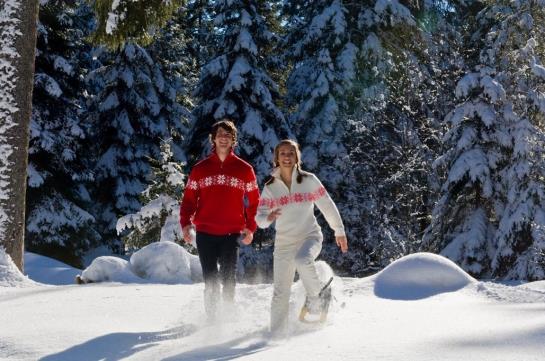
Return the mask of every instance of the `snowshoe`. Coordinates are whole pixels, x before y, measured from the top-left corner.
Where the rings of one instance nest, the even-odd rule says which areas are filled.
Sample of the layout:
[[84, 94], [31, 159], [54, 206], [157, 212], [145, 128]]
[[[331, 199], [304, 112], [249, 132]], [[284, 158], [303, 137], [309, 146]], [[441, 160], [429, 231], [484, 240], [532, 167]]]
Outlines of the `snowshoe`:
[[[313, 300], [307, 296], [304, 304], [300, 312], [299, 317], [299, 321], [306, 323], [324, 323], [327, 319], [328, 311], [332, 296], [331, 288], [331, 284], [333, 280], [332, 276], [325, 285], [324, 285], [319, 293], [317, 302], [319, 302], [318, 306], [315, 305]], [[307, 315], [312, 315], [315, 314], [319, 314], [319, 319], [311, 319], [307, 318]]]

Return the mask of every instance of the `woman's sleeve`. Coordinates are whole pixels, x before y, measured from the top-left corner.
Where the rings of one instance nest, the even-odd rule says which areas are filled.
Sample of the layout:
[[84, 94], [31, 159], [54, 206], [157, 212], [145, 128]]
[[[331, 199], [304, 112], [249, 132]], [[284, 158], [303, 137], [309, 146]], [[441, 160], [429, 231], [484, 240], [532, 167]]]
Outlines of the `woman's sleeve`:
[[316, 205], [321, 212], [324, 216], [326, 220], [330, 227], [334, 230], [335, 236], [345, 236], [345, 231], [344, 226], [339, 212], [335, 204], [331, 198], [327, 191], [320, 181], [316, 176], [312, 175], [313, 179], [317, 186], [316, 194], [318, 194], [317, 200], [315, 202]]
[[266, 228], [270, 226], [272, 222], [267, 219], [268, 216], [272, 210], [272, 196], [267, 186], [265, 186], [262, 191], [255, 219], [257, 224], [259, 228]]

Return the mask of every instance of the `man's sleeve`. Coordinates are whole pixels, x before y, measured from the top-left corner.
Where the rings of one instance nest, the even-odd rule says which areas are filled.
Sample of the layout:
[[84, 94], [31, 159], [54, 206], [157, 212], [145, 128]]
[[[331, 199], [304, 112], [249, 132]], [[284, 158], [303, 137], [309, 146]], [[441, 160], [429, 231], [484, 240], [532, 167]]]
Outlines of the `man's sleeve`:
[[199, 197], [199, 185], [195, 175], [192, 172], [189, 177], [185, 188], [183, 197], [180, 208], [180, 221], [182, 228], [186, 226], [191, 224], [191, 217], [195, 214], [197, 206], [197, 202]]
[[257, 228], [255, 217], [257, 212], [257, 208], [259, 204], [259, 191], [255, 174], [253, 169], [249, 169], [251, 174], [246, 184], [246, 195], [248, 202], [246, 210], [246, 226], [251, 232], [255, 232]]

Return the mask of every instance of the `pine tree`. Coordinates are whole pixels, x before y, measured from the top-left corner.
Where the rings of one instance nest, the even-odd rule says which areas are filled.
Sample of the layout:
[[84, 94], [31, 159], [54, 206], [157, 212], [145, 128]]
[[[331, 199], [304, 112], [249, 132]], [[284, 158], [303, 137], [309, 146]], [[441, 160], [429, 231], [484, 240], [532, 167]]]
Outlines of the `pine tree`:
[[86, 0], [93, 5], [96, 15], [97, 22], [95, 31], [92, 37], [93, 41], [97, 44], [104, 44], [113, 49], [122, 49], [127, 42], [137, 43], [141, 45], [149, 45], [154, 39], [155, 33], [165, 25], [172, 15], [181, 6], [182, 0]]
[[448, 177], [442, 189], [443, 194], [434, 211], [433, 220], [424, 241], [429, 245], [460, 264], [473, 275], [523, 279], [539, 279], [544, 276], [543, 209], [541, 205], [543, 200], [543, 109], [539, 106], [544, 83], [539, 47], [537, 41], [542, 35], [539, 19], [543, 19], [542, 3], [533, 1], [506, 2], [488, 2], [486, 8], [473, 15], [473, 27], [469, 29], [474, 51], [468, 55], [473, 61], [472, 68], [460, 80], [456, 89], [457, 96], [463, 100], [446, 118], [452, 126], [445, 138], [452, 146], [437, 162], [447, 165]]
[[[123, 215], [135, 213], [142, 207], [139, 196], [145, 189], [151, 174], [148, 158], [160, 158], [160, 140], [173, 138], [174, 144], [179, 144], [186, 131], [184, 124], [186, 113], [183, 107], [177, 103], [177, 91], [163, 75], [163, 70], [159, 64], [155, 63], [144, 48], [134, 44], [126, 44], [122, 50], [111, 54], [103, 54], [102, 59], [104, 65], [91, 73], [89, 79], [90, 89], [94, 90], [89, 105], [88, 121], [95, 131], [91, 139], [90, 150], [99, 159], [95, 166], [96, 182], [91, 193], [95, 203], [94, 213], [101, 227], [101, 233], [105, 239], [104, 243], [108, 245], [118, 252], [122, 252], [121, 243], [116, 234], [115, 229], [117, 219]], [[176, 161], [182, 161], [183, 152], [174, 152]]]
[[185, 37], [189, 40], [187, 44], [189, 53], [194, 61], [194, 66], [197, 71], [211, 59], [213, 58], [213, 51], [222, 45], [216, 41], [220, 40], [214, 35], [213, 13], [213, 3], [209, 0], [189, 0], [180, 12], [180, 18], [183, 20]]
[[83, 43], [83, 39], [89, 34], [92, 20], [90, 9], [84, 4], [77, 2], [70, 7], [63, 2], [50, 1], [41, 7], [36, 60], [35, 65], [35, 84], [33, 96], [33, 115], [31, 120], [29, 153], [26, 246], [28, 250], [57, 258], [79, 267], [81, 263], [80, 258], [85, 251], [97, 243], [100, 237], [94, 228], [94, 217], [88, 212], [91, 203], [86, 184], [93, 179], [83, 142], [89, 132], [82, 120], [85, 109], [85, 86], [83, 78], [91, 66], [90, 46]]
[[[288, 46], [288, 57], [295, 60], [288, 82], [288, 98], [295, 111], [290, 118], [298, 138], [304, 149], [303, 161], [306, 167], [317, 172], [336, 201], [345, 223], [351, 248], [349, 254], [341, 257], [334, 243], [325, 243], [322, 255], [339, 269], [354, 275], [362, 275], [376, 271], [393, 260], [413, 250], [408, 243], [414, 242], [420, 222], [408, 214], [427, 211], [418, 202], [426, 193], [428, 182], [420, 162], [431, 159], [423, 139], [426, 134], [420, 134], [411, 103], [402, 105], [400, 99], [416, 98], [411, 93], [420, 85], [413, 81], [422, 77], [417, 49], [420, 39], [411, 10], [396, 1], [387, 2], [383, 1], [356, 3], [337, 0], [310, 2], [292, 2], [287, 9], [289, 33], [286, 39]], [[406, 188], [406, 182], [412, 187], [409, 193]], [[328, 227], [322, 227], [329, 234]]]
[[545, 153], [545, 68], [543, 63], [545, 56], [543, 44], [539, 43], [545, 38], [545, 1], [524, 0], [515, 2], [491, 2], [482, 15], [482, 21], [488, 24], [492, 18], [494, 23], [486, 35], [485, 49], [481, 54], [481, 61], [495, 65], [496, 77], [506, 90], [507, 98], [504, 113], [505, 126], [508, 139], [503, 149], [508, 159], [499, 172], [502, 189], [502, 206], [498, 213], [498, 228], [494, 238], [495, 252], [492, 262], [493, 276], [511, 279], [524, 279], [535, 280], [545, 278], [545, 183]]
[[136, 213], [123, 216], [117, 223], [118, 234], [127, 233], [123, 238], [126, 253], [131, 253], [153, 242], [162, 241], [180, 242], [183, 238], [179, 221], [179, 212], [180, 196], [183, 192], [184, 176], [181, 164], [174, 159], [170, 146], [171, 140], [161, 142], [161, 159], [149, 159], [153, 174], [149, 187], [141, 194], [141, 203], [145, 205]]
[[275, 103], [278, 96], [278, 87], [267, 73], [263, 49], [276, 39], [268, 29], [266, 19], [262, 14], [266, 9], [266, 1], [224, 1], [216, 2], [214, 25], [216, 26], [217, 42], [223, 45], [213, 59], [203, 66], [195, 94], [199, 102], [193, 112], [195, 119], [189, 151], [194, 157], [200, 157], [207, 146], [207, 136], [213, 123], [226, 117], [233, 119], [239, 130], [239, 145], [237, 149], [245, 160], [254, 165], [259, 181], [270, 172], [273, 149], [280, 139], [288, 137], [290, 133], [282, 113]]
[[287, 83], [286, 106], [297, 108], [290, 116], [290, 124], [302, 148], [302, 160], [306, 168], [317, 173], [330, 191], [336, 191], [347, 170], [347, 151], [342, 141], [347, 132], [342, 113], [346, 105], [346, 93], [350, 90], [355, 74], [356, 60], [359, 49], [351, 40], [350, 28], [354, 27], [355, 19], [349, 16], [350, 11], [341, 0], [327, 0], [313, 2], [300, 7], [298, 2], [289, 3], [290, 7], [286, 10], [292, 17], [303, 18], [303, 22], [289, 21], [293, 25], [285, 41], [288, 47], [286, 57], [293, 62], [292, 70]]
[[[456, 106], [445, 118], [450, 127], [444, 138], [446, 151], [436, 162], [436, 167], [446, 167], [446, 180], [441, 189], [442, 195], [435, 207], [432, 216], [432, 222], [424, 237], [424, 245], [430, 250], [441, 253], [459, 264], [467, 271], [476, 276], [489, 276], [493, 245], [492, 238], [496, 230], [498, 213], [502, 206], [502, 193], [497, 171], [507, 162], [503, 148], [510, 143], [508, 131], [505, 126], [505, 119], [509, 110], [505, 89], [499, 81], [493, 64], [489, 62], [484, 64], [478, 59], [479, 51], [468, 54], [466, 62], [468, 70], [458, 82], [455, 93], [460, 102]], [[471, 28], [468, 29], [474, 49], [483, 49], [480, 32], [487, 30], [476, 24], [478, 32]]]

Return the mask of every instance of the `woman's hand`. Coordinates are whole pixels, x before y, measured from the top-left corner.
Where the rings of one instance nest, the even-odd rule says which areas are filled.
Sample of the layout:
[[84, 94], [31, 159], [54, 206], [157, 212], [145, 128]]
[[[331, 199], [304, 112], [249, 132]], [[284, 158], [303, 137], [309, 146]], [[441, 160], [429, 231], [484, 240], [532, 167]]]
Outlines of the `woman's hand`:
[[245, 245], [250, 245], [253, 240], [253, 231], [252, 233], [249, 229], [245, 228], [242, 232], [243, 235], [244, 233], [244, 237], [241, 240], [241, 242]]
[[348, 249], [347, 240], [346, 236], [335, 236], [337, 245], [340, 247], [342, 253], [346, 253]]
[[274, 210], [267, 216], [267, 220], [270, 222], [272, 222], [276, 220], [281, 214], [281, 209], [279, 208], [275, 210]]

